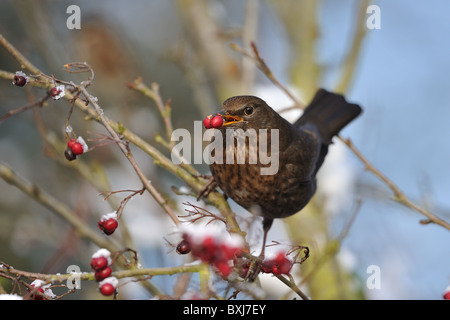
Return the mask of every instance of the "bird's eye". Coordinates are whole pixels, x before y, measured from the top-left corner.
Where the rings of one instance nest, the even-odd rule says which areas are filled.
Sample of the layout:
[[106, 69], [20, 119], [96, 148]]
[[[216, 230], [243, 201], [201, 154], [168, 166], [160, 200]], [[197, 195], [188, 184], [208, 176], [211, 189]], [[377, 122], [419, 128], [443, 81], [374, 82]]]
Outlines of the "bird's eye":
[[244, 109], [244, 114], [248, 116], [249, 115], [250, 115], [254, 112], [254, 108], [253, 106], [249, 106]]

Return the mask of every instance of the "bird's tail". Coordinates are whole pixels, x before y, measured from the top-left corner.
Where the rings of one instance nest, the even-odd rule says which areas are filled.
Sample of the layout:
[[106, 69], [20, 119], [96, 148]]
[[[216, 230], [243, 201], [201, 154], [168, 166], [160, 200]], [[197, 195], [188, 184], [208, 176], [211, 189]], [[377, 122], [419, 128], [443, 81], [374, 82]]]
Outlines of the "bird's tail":
[[294, 124], [298, 127], [308, 124], [312, 124], [316, 126], [319, 132], [322, 142], [321, 150], [316, 163], [315, 174], [319, 170], [323, 162], [328, 151], [328, 147], [332, 140], [333, 136], [337, 135], [340, 131], [342, 129], [360, 114], [362, 110], [359, 105], [348, 103], [342, 95], [329, 92], [323, 89], [319, 89], [312, 101], [306, 109], [303, 114]]
[[296, 121], [295, 125], [299, 127], [308, 123], [315, 125], [318, 129], [323, 144], [326, 145], [330, 144], [333, 137], [342, 129], [362, 112], [362, 110], [359, 105], [348, 103], [342, 95], [329, 92], [323, 89], [319, 89], [313, 99], [300, 118]]

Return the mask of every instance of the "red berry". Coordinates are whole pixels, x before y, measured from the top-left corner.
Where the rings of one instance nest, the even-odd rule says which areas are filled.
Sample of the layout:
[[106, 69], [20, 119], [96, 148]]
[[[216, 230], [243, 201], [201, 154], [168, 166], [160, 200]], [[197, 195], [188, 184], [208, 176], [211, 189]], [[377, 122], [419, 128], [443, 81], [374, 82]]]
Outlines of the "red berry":
[[274, 261], [272, 260], [263, 260], [261, 268], [262, 272], [267, 273], [271, 273], [273, 269], [274, 263]]
[[98, 223], [98, 227], [107, 235], [111, 235], [115, 231], [118, 226], [118, 222], [117, 220], [113, 218], [109, 218], [108, 220], [100, 221]]
[[215, 242], [214, 238], [210, 236], [206, 236], [203, 240], [202, 245], [205, 250], [213, 252], [215, 248]]
[[209, 115], [208, 117], [204, 119], [203, 123], [205, 128], [208, 129], [212, 128], [211, 127], [211, 122], [210, 124], [211, 119]]
[[109, 283], [105, 283], [101, 286], [100, 291], [103, 295], [108, 296], [112, 295], [114, 293], [115, 289], [113, 285]]
[[214, 128], [220, 128], [222, 126], [223, 122], [223, 118], [221, 116], [217, 115], [213, 117], [210, 121], [210, 126]]
[[218, 261], [214, 263], [215, 266], [218, 270], [221, 275], [225, 277], [228, 277], [232, 270], [233, 269], [228, 262], [229, 261]]
[[84, 150], [82, 144], [78, 142], [74, 142], [71, 147], [70, 147], [74, 155], [79, 155], [83, 154]]
[[101, 270], [97, 270], [95, 273], [95, 277], [97, 281], [99, 281], [103, 280], [111, 275], [112, 271], [111, 267], [107, 267]]
[[27, 82], [27, 80], [25, 76], [17, 75], [15, 75], [13, 80], [13, 84], [20, 87], [26, 86], [25, 85]]
[[215, 251], [215, 259], [225, 261], [230, 260], [234, 258], [236, 251], [237, 253], [237, 248], [232, 247], [225, 243], [221, 243], [217, 248]]
[[106, 257], [101, 256], [99, 257], [93, 258], [91, 262], [91, 266], [95, 271], [99, 271], [106, 268], [108, 265], [108, 261]]
[[447, 291], [443, 294], [443, 298], [446, 300], [450, 300], [450, 290], [448, 291]]
[[53, 87], [50, 91], [50, 95], [53, 97], [55, 97], [61, 93], [61, 90], [57, 87]]
[[[38, 293], [34, 293], [31, 295], [31, 299], [36, 300], [45, 300], [45, 299], [42, 295], [36, 294]], [[44, 294], [44, 289], [41, 287], [37, 287], [39, 288], [34, 289], [34, 291], [35, 292], [37, 291], [43, 294]], [[35, 288], [35, 285], [33, 284], [31, 284], [31, 287]], [[33, 290], [29, 289], [26, 290], [29, 292], [33, 291]]]
[[274, 258], [263, 261], [262, 267], [262, 271], [266, 273], [272, 273], [276, 275], [283, 274], [288, 274], [290, 271], [293, 265], [292, 261], [291, 261], [287, 258], [283, 252], [279, 252]]

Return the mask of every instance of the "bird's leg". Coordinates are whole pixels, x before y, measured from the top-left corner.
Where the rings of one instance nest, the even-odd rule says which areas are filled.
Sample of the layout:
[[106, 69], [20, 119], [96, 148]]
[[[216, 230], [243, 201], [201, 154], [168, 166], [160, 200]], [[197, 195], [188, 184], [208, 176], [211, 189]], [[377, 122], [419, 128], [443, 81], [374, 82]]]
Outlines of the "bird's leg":
[[273, 221], [273, 219], [268, 218], [264, 218], [263, 221], [263, 232], [264, 232], [263, 236], [263, 240], [261, 252], [259, 256], [260, 261], [264, 260], [265, 254], [265, 249], [267, 237], [269, 231], [272, 225]]
[[200, 191], [197, 196], [197, 201], [201, 199], [203, 197], [207, 197], [211, 191], [215, 189], [217, 186], [217, 182], [213, 179], [215, 178], [211, 176], [207, 178], [210, 180], [208, 182]]
[[269, 218], [264, 218], [263, 221], [263, 239], [261, 251], [259, 256], [258, 259], [251, 262], [248, 273], [247, 272], [246, 280], [250, 281], [250, 282], [254, 281], [259, 273], [260, 273], [265, 256], [265, 251], [267, 236], [273, 222], [273, 219]]

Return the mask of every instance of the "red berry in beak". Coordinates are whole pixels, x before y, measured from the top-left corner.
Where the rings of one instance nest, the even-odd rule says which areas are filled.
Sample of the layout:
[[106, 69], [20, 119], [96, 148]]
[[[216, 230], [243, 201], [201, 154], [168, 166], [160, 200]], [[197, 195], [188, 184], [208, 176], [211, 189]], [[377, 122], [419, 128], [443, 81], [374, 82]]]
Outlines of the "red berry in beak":
[[210, 129], [211, 127], [211, 122], [210, 124], [211, 119], [209, 115], [208, 117], [204, 119], [203, 124], [206, 129]]
[[211, 127], [216, 128], [220, 128], [223, 124], [223, 118], [221, 116], [217, 115], [213, 117], [210, 121], [210, 123]]

